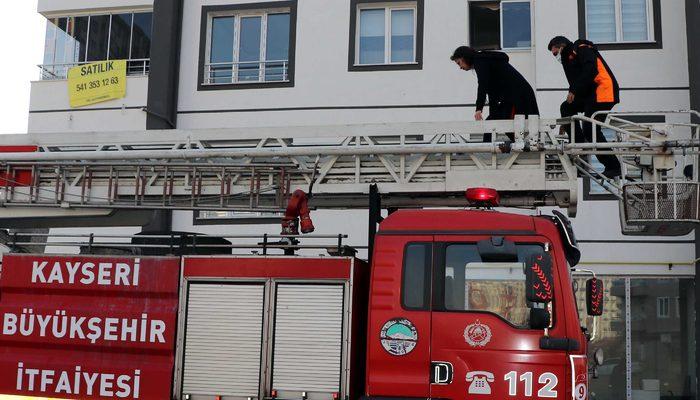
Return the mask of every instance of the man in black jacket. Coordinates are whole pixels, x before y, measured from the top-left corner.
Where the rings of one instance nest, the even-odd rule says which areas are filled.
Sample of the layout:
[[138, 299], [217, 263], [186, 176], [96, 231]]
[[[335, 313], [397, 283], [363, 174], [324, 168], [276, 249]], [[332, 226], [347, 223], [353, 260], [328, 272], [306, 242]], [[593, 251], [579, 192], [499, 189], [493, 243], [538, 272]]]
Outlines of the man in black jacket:
[[[505, 53], [496, 51], [478, 51], [466, 46], [459, 46], [450, 58], [463, 70], [468, 71], [473, 69], [477, 75], [478, 85], [475, 120], [483, 120], [482, 115], [487, 96], [489, 103], [489, 115], [487, 120], [513, 119], [515, 115], [540, 115], [534, 91], [527, 81], [509, 62], [509, 58]], [[491, 142], [491, 134], [487, 133], [484, 137], [485, 142]], [[512, 134], [508, 136], [513, 140]]]
[[[569, 90], [566, 100], [560, 105], [561, 117], [568, 117], [583, 112], [585, 116], [590, 118], [596, 111], [610, 111], [619, 101], [619, 87], [616, 79], [608, 65], [602, 57], [593, 43], [586, 40], [578, 40], [573, 43], [565, 37], [557, 36], [550, 41], [548, 48], [562, 65], [569, 84]], [[604, 175], [609, 178], [621, 176], [621, 169], [619, 161], [615, 155], [598, 155], [598, 159], [605, 167]], [[575, 126], [575, 139], [577, 143], [592, 142], [593, 129], [591, 123], [585, 121], [582, 128], [577, 122]], [[598, 143], [608, 142], [602, 132], [602, 128], [598, 125], [596, 129], [596, 139]], [[604, 120], [604, 115], [600, 115], [595, 119]]]

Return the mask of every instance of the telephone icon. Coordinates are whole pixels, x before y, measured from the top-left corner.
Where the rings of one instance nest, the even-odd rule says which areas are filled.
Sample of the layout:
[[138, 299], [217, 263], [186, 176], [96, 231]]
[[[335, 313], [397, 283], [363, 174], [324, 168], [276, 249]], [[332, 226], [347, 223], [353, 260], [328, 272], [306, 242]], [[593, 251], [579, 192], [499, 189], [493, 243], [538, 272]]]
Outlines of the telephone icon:
[[493, 373], [486, 371], [471, 371], [466, 374], [466, 381], [471, 383], [468, 389], [468, 394], [476, 394], [491, 395], [491, 388], [488, 382], [494, 382], [494, 377]]

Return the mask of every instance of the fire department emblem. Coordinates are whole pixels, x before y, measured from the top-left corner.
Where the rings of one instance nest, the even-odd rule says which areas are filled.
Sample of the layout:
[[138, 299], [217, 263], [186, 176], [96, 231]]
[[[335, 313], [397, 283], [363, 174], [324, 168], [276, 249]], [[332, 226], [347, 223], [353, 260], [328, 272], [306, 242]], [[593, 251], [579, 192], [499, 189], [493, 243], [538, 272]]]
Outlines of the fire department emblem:
[[470, 346], [475, 347], [483, 347], [491, 341], [492, 335], [490, 327], [482, 323], [477, 319], [476, 322], [467, 326], [464, 331], [464, 336], [465, 340]]
[[415, 327], [409, 320], [402, 318], [396, 318], [386, 322], [382, 328], [380, 334], [381, 343], [384, 349], [389, 353], [396, 356], [402, 356], [411, 352], [415, 347], [417, 343], [418, 337], [417, 331]]

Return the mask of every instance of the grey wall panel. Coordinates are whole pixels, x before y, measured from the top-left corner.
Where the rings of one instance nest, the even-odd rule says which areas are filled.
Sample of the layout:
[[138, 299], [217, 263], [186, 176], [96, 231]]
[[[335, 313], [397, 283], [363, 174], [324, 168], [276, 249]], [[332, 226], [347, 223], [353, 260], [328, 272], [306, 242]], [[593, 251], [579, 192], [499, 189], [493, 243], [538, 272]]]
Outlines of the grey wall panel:
[[343, 319], [343, 293], [344, 289], [342, 285], [278, 284], [277, 289], [274, 338], [272, 387], [280, 391], [299, 391], [333, 393], [339, 391], [341, 367], [341, 354]]
[[185, 344], [183, 390], [183, 394], [216, 395], [242, 397], [258, 397], [259, 387], [264, 291], [263, 284], [219, 284], [195, 283], [190, 285], [189, 290]]

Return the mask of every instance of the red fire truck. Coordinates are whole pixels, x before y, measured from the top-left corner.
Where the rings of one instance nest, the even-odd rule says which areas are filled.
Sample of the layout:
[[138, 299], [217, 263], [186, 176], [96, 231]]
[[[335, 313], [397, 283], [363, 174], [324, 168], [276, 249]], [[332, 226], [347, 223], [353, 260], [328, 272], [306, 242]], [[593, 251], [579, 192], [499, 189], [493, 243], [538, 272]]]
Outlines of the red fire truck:
[[[551, 216], [527, 216], [493, 211], [499, 195], [490, 189], [471, 189], [466, 194], [477, 210], [401, 210], [390, 214], [380, 225], [374, 241], [371, 265], [350, 256], [231, 255], [119, 256], [23, 254], [5, 254], [0, 282], [0, 311], [3, 325], [0, 340], [0, 393], [74, 399], [127, 398], [131, 399], [248, 400], [296, 399], [305, 400], [376, 399], [587, 399], [589, 373], [602, 359], [600, 352], [590, 362], [587, 357], [588, 332], [583, 329], [570, 276], [580, 257], [569, 221], [557, 211]], [[592, 277], [586, 284], [587, 313], [596, 317], [602, 313], [603, 289], [600, 281]]]

